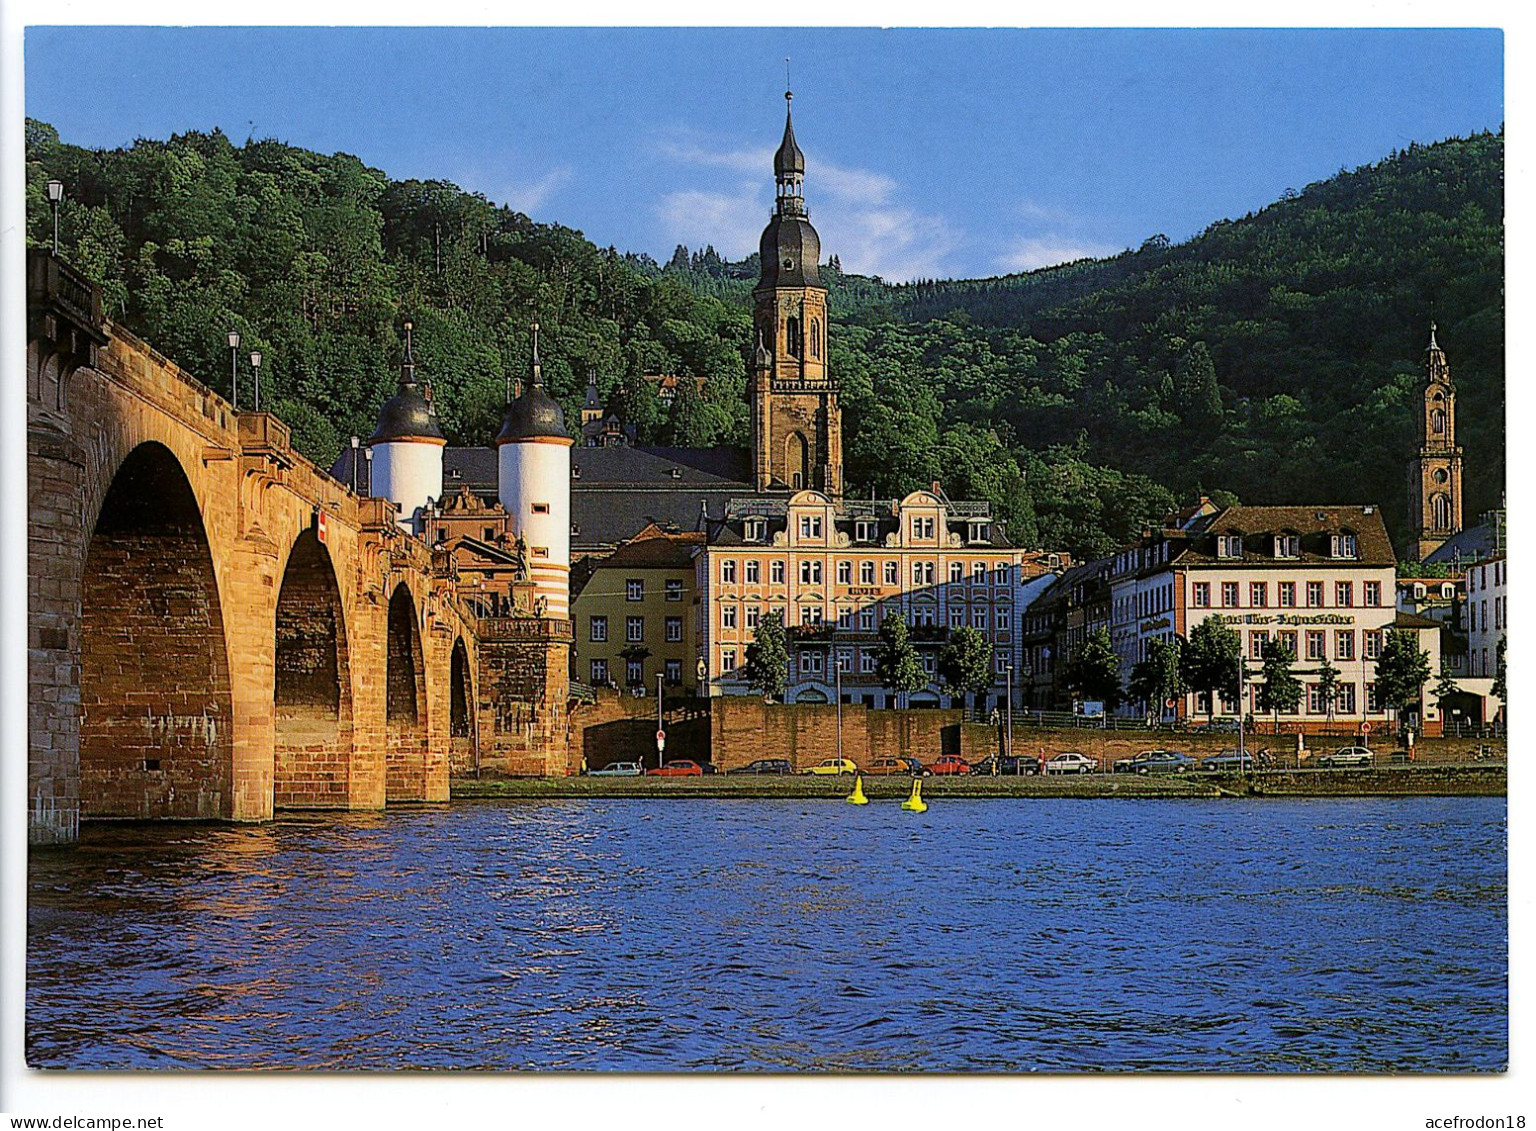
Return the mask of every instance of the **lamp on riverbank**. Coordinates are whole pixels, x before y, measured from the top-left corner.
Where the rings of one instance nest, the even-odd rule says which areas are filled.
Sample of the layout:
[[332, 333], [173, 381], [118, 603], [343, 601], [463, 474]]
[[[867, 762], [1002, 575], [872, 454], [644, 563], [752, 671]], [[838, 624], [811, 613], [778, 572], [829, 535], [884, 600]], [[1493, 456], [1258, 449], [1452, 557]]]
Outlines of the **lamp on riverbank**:
[[253, 370], [254, 384], [254, 410], [260, 413], [260, 369], [262, 362], [262, 352], [253, 350], [250, 355], [250, 362]]
[[227, 335], [227, 340], [231, 353], [232, 405], [233, 409], [238, 412], [238, 351], [241, 339], [238, 330], [230, 330]]
[[53, 225], [52, 253], [56, 257], [59, 253], [59, 209], [64, 190], [63, 182], [55, 179], [47, 182], [47, 194], [51, 205]]

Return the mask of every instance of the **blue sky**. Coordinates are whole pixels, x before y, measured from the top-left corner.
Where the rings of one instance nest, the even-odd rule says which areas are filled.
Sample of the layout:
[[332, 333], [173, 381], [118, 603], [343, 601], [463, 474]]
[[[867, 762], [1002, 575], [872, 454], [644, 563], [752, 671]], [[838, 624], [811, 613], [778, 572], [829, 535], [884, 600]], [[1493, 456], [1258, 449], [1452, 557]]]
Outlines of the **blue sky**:
[[443, 177], [542, 219], [579, 228], [595, 242], [666, 258], [678, 242], [739, 258], [753, 250], [772, 202], [771, 156], [783, 125], [784, 57], [790, 55], [797, 135], [807, 157], [806, 197], [827, 254], [839, 254], [845, 268], [894, 278], [989, 275], [1120, 250], [1159, 232], [1181, 241], [1219, 218], [1238, 216], [1344, 168], [1379, 160], [1397, 147], [1500, 126], [1503, 120], [1503, 37], [1497, 30], [1042, 30], [225, 28], [31, 27], [26, 33], [26, 114], [52, 122], [69, 143], [109, 147], [189, 129], [221, 128], [235, 140], [270, 136], [322, 152], [349, 151], [394, 177]]

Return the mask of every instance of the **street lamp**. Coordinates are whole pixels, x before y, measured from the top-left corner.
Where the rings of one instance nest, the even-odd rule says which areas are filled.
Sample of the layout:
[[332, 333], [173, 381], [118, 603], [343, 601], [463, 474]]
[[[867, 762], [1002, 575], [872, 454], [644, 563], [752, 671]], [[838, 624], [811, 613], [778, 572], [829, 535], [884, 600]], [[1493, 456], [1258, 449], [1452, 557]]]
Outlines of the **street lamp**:
[[47, 194], [51, 205], [53, 222], [52, 255], [57, 256], [59, 252], [59, 208], [64, 192], [63, 182], [55, 179], [47, 182]]
[[238, 351], [241, 339], [238, 330], [230, 330], [227, 335], [227, 340], [231, 353], [232, 393], [232, 407], [238, 412]]
[[371, 497], [372, 487], [372, 467], [373, 451], [372, 447], [364, 448], [364, 453], [367, 470], [367, 484], [366, 489]]
[[359, 450], [360, 437], [354, 434], [350, 438], [352, 451], [351, 474], [351, 484], [352, 492], [355, 496], [358, 491]]
[[1011, 678], [1013, 671], [1013, 665], [1009, 662], [1005, 667], [1005, 692], [1006, 702], [1005, 711], [1006, 729], [1004, 745], [1005, 756], [1011, 756], [1012, 730], [1012, 708], [1013, 702], [1011, 682]]
[[262, 352], [253, 350], [250, 355], [250, 360], [254, 377], [254, 410], [260, 412], [260, 369], [262, 362]]

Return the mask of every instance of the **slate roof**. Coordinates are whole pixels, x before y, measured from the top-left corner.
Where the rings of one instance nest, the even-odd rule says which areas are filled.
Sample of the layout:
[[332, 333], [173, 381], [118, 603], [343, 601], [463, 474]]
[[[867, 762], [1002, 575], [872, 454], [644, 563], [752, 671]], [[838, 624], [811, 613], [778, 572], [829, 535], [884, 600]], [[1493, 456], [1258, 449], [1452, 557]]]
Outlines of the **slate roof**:
[[1458, 560], [1464, 565], [1489, 559], [1498, 553], [1498, 544], [1495, 527], [1492, 523], [1484, 523], [1458, 532], [1424, 559], [1427, 564], [1452, 564]]
[[[1287, 565], [1337, 563], [1331, 552], [1331, 536], [1345, 532], [1356, 535], [1357, 556], [1349, 561], [1365, 566], [1395, 566], [1396, 559], [1379, 507], [1322, 505], [1318, 506], [1234, 506], [1223, 509], [1190, 537], [1187, 547], [1173, 556], [1173, 563], [1181, 565], [1247, 566], [1282, 561]], [[1277, 559], [1273, 552], [1273, 535], [1292, 532], [1300, 536], [1300, 556], [1296, 559]], [[1243, 536], [1242, 557], [1217, 557], [1216, 537], [1234, 534]]]

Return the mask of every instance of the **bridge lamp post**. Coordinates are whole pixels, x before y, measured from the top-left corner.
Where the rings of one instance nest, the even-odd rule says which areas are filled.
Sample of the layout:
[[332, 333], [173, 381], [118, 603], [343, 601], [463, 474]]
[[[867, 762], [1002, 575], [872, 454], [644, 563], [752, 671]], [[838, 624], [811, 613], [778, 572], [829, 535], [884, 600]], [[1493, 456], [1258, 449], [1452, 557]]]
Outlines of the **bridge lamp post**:
[[59, 253], [59, 209], [64, 193], [64, 185], [62, 181], [56, 180], [50, 180], [47, 184], [47, 192], [51, 207], [53, 224], [52, 253], [56, 257]]
[[350, 437], [352, 452], [351, 475], [351, 484], [352, 492], [355, 496], [358, 491], [359, 450], [360, 437], [354, 434]]
[[254, 410], [260, 413], [260, 369], [262, 362], [262, 352], [253, 350], [250, 355], [250, 362], [253, 370], [254, 382]]
[[231, 355], [232, 393], [232, 407], [238, 412], [238, 350], [241, 338], [238, 330], [230, 330], [227, 335], [227, 340]]

